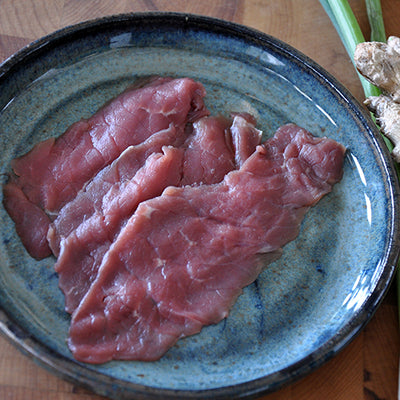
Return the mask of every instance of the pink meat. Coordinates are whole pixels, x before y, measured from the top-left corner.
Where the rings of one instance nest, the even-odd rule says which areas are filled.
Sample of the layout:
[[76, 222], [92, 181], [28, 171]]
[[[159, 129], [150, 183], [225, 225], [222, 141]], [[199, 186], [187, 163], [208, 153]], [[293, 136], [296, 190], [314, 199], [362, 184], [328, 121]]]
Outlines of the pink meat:
[[37, 206], [28, 200], [22, 191], [15, 183], [11, 182], [4, 186], [3, 192], [4, 196], [3, 203], [5, 208], [15, 223], [16, 227], [16, 231], [27, 251], [35, 258], [39, 259], [49, 255], [49, 249], [46, 237], [50, 222], [48, 216]]
[[[38, 144], [28, 153], [12, 161], [13, 175], [10, 179], [10, 184], [17, 186], [20, 190], [6, 191], [7, 196], [14, 195], [22, 197], [21, 191], [28, 200], [44, 211], [41, 220], [47, 225], [51, 222], [46, 220], [46, 213], [57, 213], [64, 204], [73, 199], [86, 182], [92, 178], [97, 172], [117, 158], [121, 152], [129, 146], [141, 143], [154, 133], [167, 128], [172, 124], [181, 130], [188, 123], [208, 114], [203, 101], [205, 93], [204, 87], [199, 83], [187, 78], [178, 79], [164, 78], [156, 78], [144, 87], [131, 87], [103, 107], [89, 119], [80, 121], [74, 124], [62, 135], [56, 139], [52, 138]], [[27, 248], [39, 248], [36, 235], [31, 237], [28, 244], [29, 233], [25, 232]], [[40, 251], [35, 251], [33, 256], [40, 258], [50, 255], [50, 248]], [[19, 211], [9, 209], [17, 202], [5, 199], [11, 216], [16, 215]], [[13, 221], [18, 224], [22, 218], [17, 218]], [[21, 232], [25, 225], [16, 227]]]
[[[221, 117], [205, 117], [200, 119], [193, 124], [194, 134], [188, 138], [184, 157], [182, 185], [190, 185], [194, 183], [200, 184], [201, 183], [207, 184], [220, 182], [228, 172], [235, 168], [234, 153], [231, 145], [230, 130], [231, 121]], [[244, 130], [237, 135], [248, 135]], [[250, 150], [254, 151], [255, 146]]]
[[247, 114], [237, 114], [233, 116], [233, 122], [231, 128], [232, 143], [235, 151], [235, 161], [238, 168], [247, 160], [254, 151], [256, 146], [260, 143], [262, 135], [262, 131], [255, 128], [256, 121], [251, 115]]
[[217, 322], [226, 317], [231, 307], [245, 286], [255, 280], [262, 268], [259, 257], [264, 254], [275, 252], [298, 235], [300, 224], [306, 212], [341, 179], [345, 148], [331, 140], [312, 137], [307, 131], [290, 124], [279, 129], [273, 138], [257, 148], [255, 153], [244, 162], [240, 170], [229, 172], [220, 184], [166, 188], [162, 195], [140, 204], [106, 254], [95, 281], [73, 315], [70, 330], [69, 346], [77, 360], [93, 363], [100, 363], [115, 359], [155, 360], [162, 356], [179, 338], [199, 332], [202, 326]]
[[[64, 206], [60, 211], [57, 217], [51, 225], [47, 235], [50, 247], [55, 255], [58, 256], [60, 247], [60, 242], [71, 234], [83, 221], [88, 219], [96, 212], [104, 214], [104, 209], [108, 200], [116, 197], [125, 189], [129, 189], [129, 184], [136, 173], [145, 163], [147, 158], [154, 152], [160, 153], [163, 146], [179, 146], [184, 142], [186, 135], [183, 129], [178, 129], [172, 124], [168, 128], [152, 135], [146, 140], [138, 145], [130, 146], [116, 159], [108, 166], [103, 169], [79, 192], [75, 198]], [[128, 215], [133, 212], [136, 206], [131, 209], [125, 209]], [[163, 186], [157, 195], [165, 188]], [[136, 201], [132, 202], [136, 205]]]
[[134, 176], [126, 185], [121, 195], [115, 197], [108, 192], [98, 209], [86, 219], [62, 241], [60, 254], [55, 265], [55, 269], [59, 276], [59, 286], [65, 295], [65, 311], [72, 313], [88, 290], [92, 282], [96, 278], [98, 267], [101, 263], [104, 255], [109, 248], [114, 238], [129, 215], [133, 213], [139, 203], [145, 200], [159, 195], [166, 186], [178, 184], [181, 178], [181, 170], [183, 151], [172, 147], [163, 147], [163, 153], [153, 153], [147, 159], [143, 167], [138, 170]]
[[[167, 185], [185, 185], [220, 182], [226, 174], [234, 168], [234, 154], [230, 146], [231, 141], [228, 135], [230, 121], [221, 118], [203, 117], [193, 125], [193, 131], [182, 148], [184, 151], [183, 164], [173, 163], [174, 170], [168, 171], [163, 164], [146, 164], [146, 168], [140, 170], [140, 180], [135, 174], [139, 166], [143, 164], [149, 151], [162, 143], [172, 134], [164, 130], [140, 145], [131, 147], [108, 167], [101, 171], [85, 189], [71, 202], [64, 207], [50, 228], [48, 236], [51, 240], [53, 251], [60, 242], [62, 251], [55, 265], [55, 269], [59, 275], [59, 285], [65, 296], [66, 311], [72, 313], [86, 293], [97, 273], [98, 268], [105, 253], [120, 229], [135, 210], [138, 204], [138, 196], [132, 194], [132, 183], [136, 192], [140, 191], [140, 201], [158, 196]], [[237, 135], [249, 135], [248, 127], [237, 131]], [[170, 174], [171, 180], [166, 179], [166, 173]], [[254, 145], [247, 151], [255, 151]], [[174, 179], [179, 174], [183, 179]]]

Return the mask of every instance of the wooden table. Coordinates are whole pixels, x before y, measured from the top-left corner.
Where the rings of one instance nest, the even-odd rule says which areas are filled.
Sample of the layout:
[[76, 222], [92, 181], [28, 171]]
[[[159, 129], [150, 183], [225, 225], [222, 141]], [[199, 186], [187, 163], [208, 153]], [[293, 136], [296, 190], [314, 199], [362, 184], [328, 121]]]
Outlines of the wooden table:
[[[317, 0], [151, 0], [0, 0], [0, 60], [4, 59], [28, 43], [59, 28], [96, 17], [125, 12], [152, 11], [181, 11], [212, 16], [244, 24], [272, 35], [292, 45], [322, 65], [349, 89], [359, 100], [363, 101], [363, 93], [356, 74], [333, 26]], [[387, 296], [366, 328], [340, 354], [316, 371], [297, 382], [274, 393], [261, 397], [265, 400], [340, 400], [364, 400], [381, 399], [392, 400], [397, 398], [398, 368], [400, 341], [395, 290], [393, 286]], [[102, 398], [55, 377], [39, 367], [20, 353], [4, 339], [0, 337], [0, 400], [98, 400]], [[387, 35], [400, 35], [400, 0], [382, 0]], [[364, 1], [352, 0], [351, 5], [363, 29], [365, 37], [370, 37]]]

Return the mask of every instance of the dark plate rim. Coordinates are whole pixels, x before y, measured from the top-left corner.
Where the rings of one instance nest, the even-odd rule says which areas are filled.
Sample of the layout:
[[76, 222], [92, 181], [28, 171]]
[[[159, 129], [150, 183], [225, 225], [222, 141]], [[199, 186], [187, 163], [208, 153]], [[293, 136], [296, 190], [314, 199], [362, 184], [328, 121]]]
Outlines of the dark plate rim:
[[133, 23], [155, 23], [193, 30], [207, 31], [233, 37], [256, 44], [261, 47], [269, 47], [295, 62], [298, 66], [315, 77], [341, 100], [365, 128], [378, 153], [383, 173], [387, 175], [391, 208], [390, 213], [389, 239], [385, 256], [378, 266], [382, 272], [365, 305], [355, 313], [352, 320], [336, 333], [333, 339], [326, 342], [312, 353], [288, 367], [269, 375], [236, 385], [204, 390], [180, 390], [156, 388], [119, 380], [89, 369], [85, 365], [69, 359], [54, 352], [43, 344], [31, 337], [29, 332], [23, 331], [5, 310], [0, 310], [0, 332], [24, 354], [55, 375], [86, 388], [100, 395], [110, 396], [117, 399], [159, 399], [184, 399], [205, 398], [214, 399], [253, 398], [276, 390], [299, 379], [319, 367], [339, 352], [354, 339], [374, 314], [388, 290], [394, 277], [400, 250], [400, 224], [395, 217], [399, 211], [399, 185], [393, 161], [379, 131], [366, 110], [344, 86], [328, 72], [307, 56], [277, 38], [246, 26], [217, 18], [185, 13], [167, 12], [145, 12], [120, 14], [98, 18], [62, 28], [27, 45], [0, 64], [0, 86], [24, 63], [62, 44], [101, 30], [105, 31], [111, 27], [120, 29]]

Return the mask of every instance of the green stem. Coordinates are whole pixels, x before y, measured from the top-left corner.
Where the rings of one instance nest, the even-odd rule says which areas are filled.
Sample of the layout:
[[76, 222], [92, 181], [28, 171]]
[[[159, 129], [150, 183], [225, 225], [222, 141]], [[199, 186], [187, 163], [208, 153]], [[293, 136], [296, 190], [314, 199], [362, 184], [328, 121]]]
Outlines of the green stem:
[[382, 11], [381, 4], [380, 0], [366, 0], [366, 5], [368, 18], [371, 30], [371, 41], [386, 42], [386, 36], [385, 31]]
[[[371, 34], [370, 41], [386, 42], [386, 36], [383, 18], [381, 4], [380, 0], [365, 0], [366, 8], [367, 10], [367, 14], [371, 29]], [[391, 141], [384, 136], [383, 136], [385, 143], [391, 152], [393, 148], [393, 145]], [[397, 171], [399, 166], [396, 163]], [[365, 97], [368, 97], [367, 93]], [[400, 286], [400, 280], [399, 283]]]
[[[357, 20], [347, 0], [320, 0], [321, 3], [336, 29], [349, 56], [354, 66], [354, 54], [357, 44], [365, 42], [364, 37]], [[359, 78], [364, 90], [365, 96], [367, 97], [380, 95], [380, 91], [359, 74]]]

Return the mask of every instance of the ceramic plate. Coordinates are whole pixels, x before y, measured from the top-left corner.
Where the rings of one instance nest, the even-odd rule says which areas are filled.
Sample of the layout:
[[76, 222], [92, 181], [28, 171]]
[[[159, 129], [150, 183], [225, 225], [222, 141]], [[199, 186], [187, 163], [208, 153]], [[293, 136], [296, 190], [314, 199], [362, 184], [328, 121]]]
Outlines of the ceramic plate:
[[352, 340], [373, 314], [385, 293], [393, 276], [399, 249], [398, 224], [393, 217], [398, 214], [398, 187], [387, 150], [368, 115], [344, 88], [316, 64], [289, 46], [269, 36], [228, 22], [182, 14], [133, 14], [100, 19], [64, 29], [34, 43], [7, 60], [0, 68], [0, 113], [1, 172], [4, 183], [11, 159], [26, 152], [38, 141], [60, 134], [74, 121], [91, 115], [102, 104], [140, 77], [152, 74], [191, 77], [201, 81], [207, 89], [206, 103], [213, 114], [247, 110], [257, 117], [259, 126], [268, 138], [282, 123], [293, 122], [320, 136], [327, 135], [347, 147], [343, 180], [305, 218], [299, 237], [285, 247], [283, 257], [265, 269], [255, 283], [246, 288], [234, 306], [230, 316], [217, 325], [204, 328], [200, 334], [181, 340], [158, 362], [112, 362], [102, 365], [87, 365], [74, 361], [66, 345], [69, 317], [64, 311], [63, 299], [53, 267], [54, 258], [35, 261], [25, 251], [5, 210], [1, 209], [0, 277], [1, 327], [3, 332], [26, 353], [53, 372], [111, 398], [224, 398], [253, 396], [276, 389], [318, 367]]

